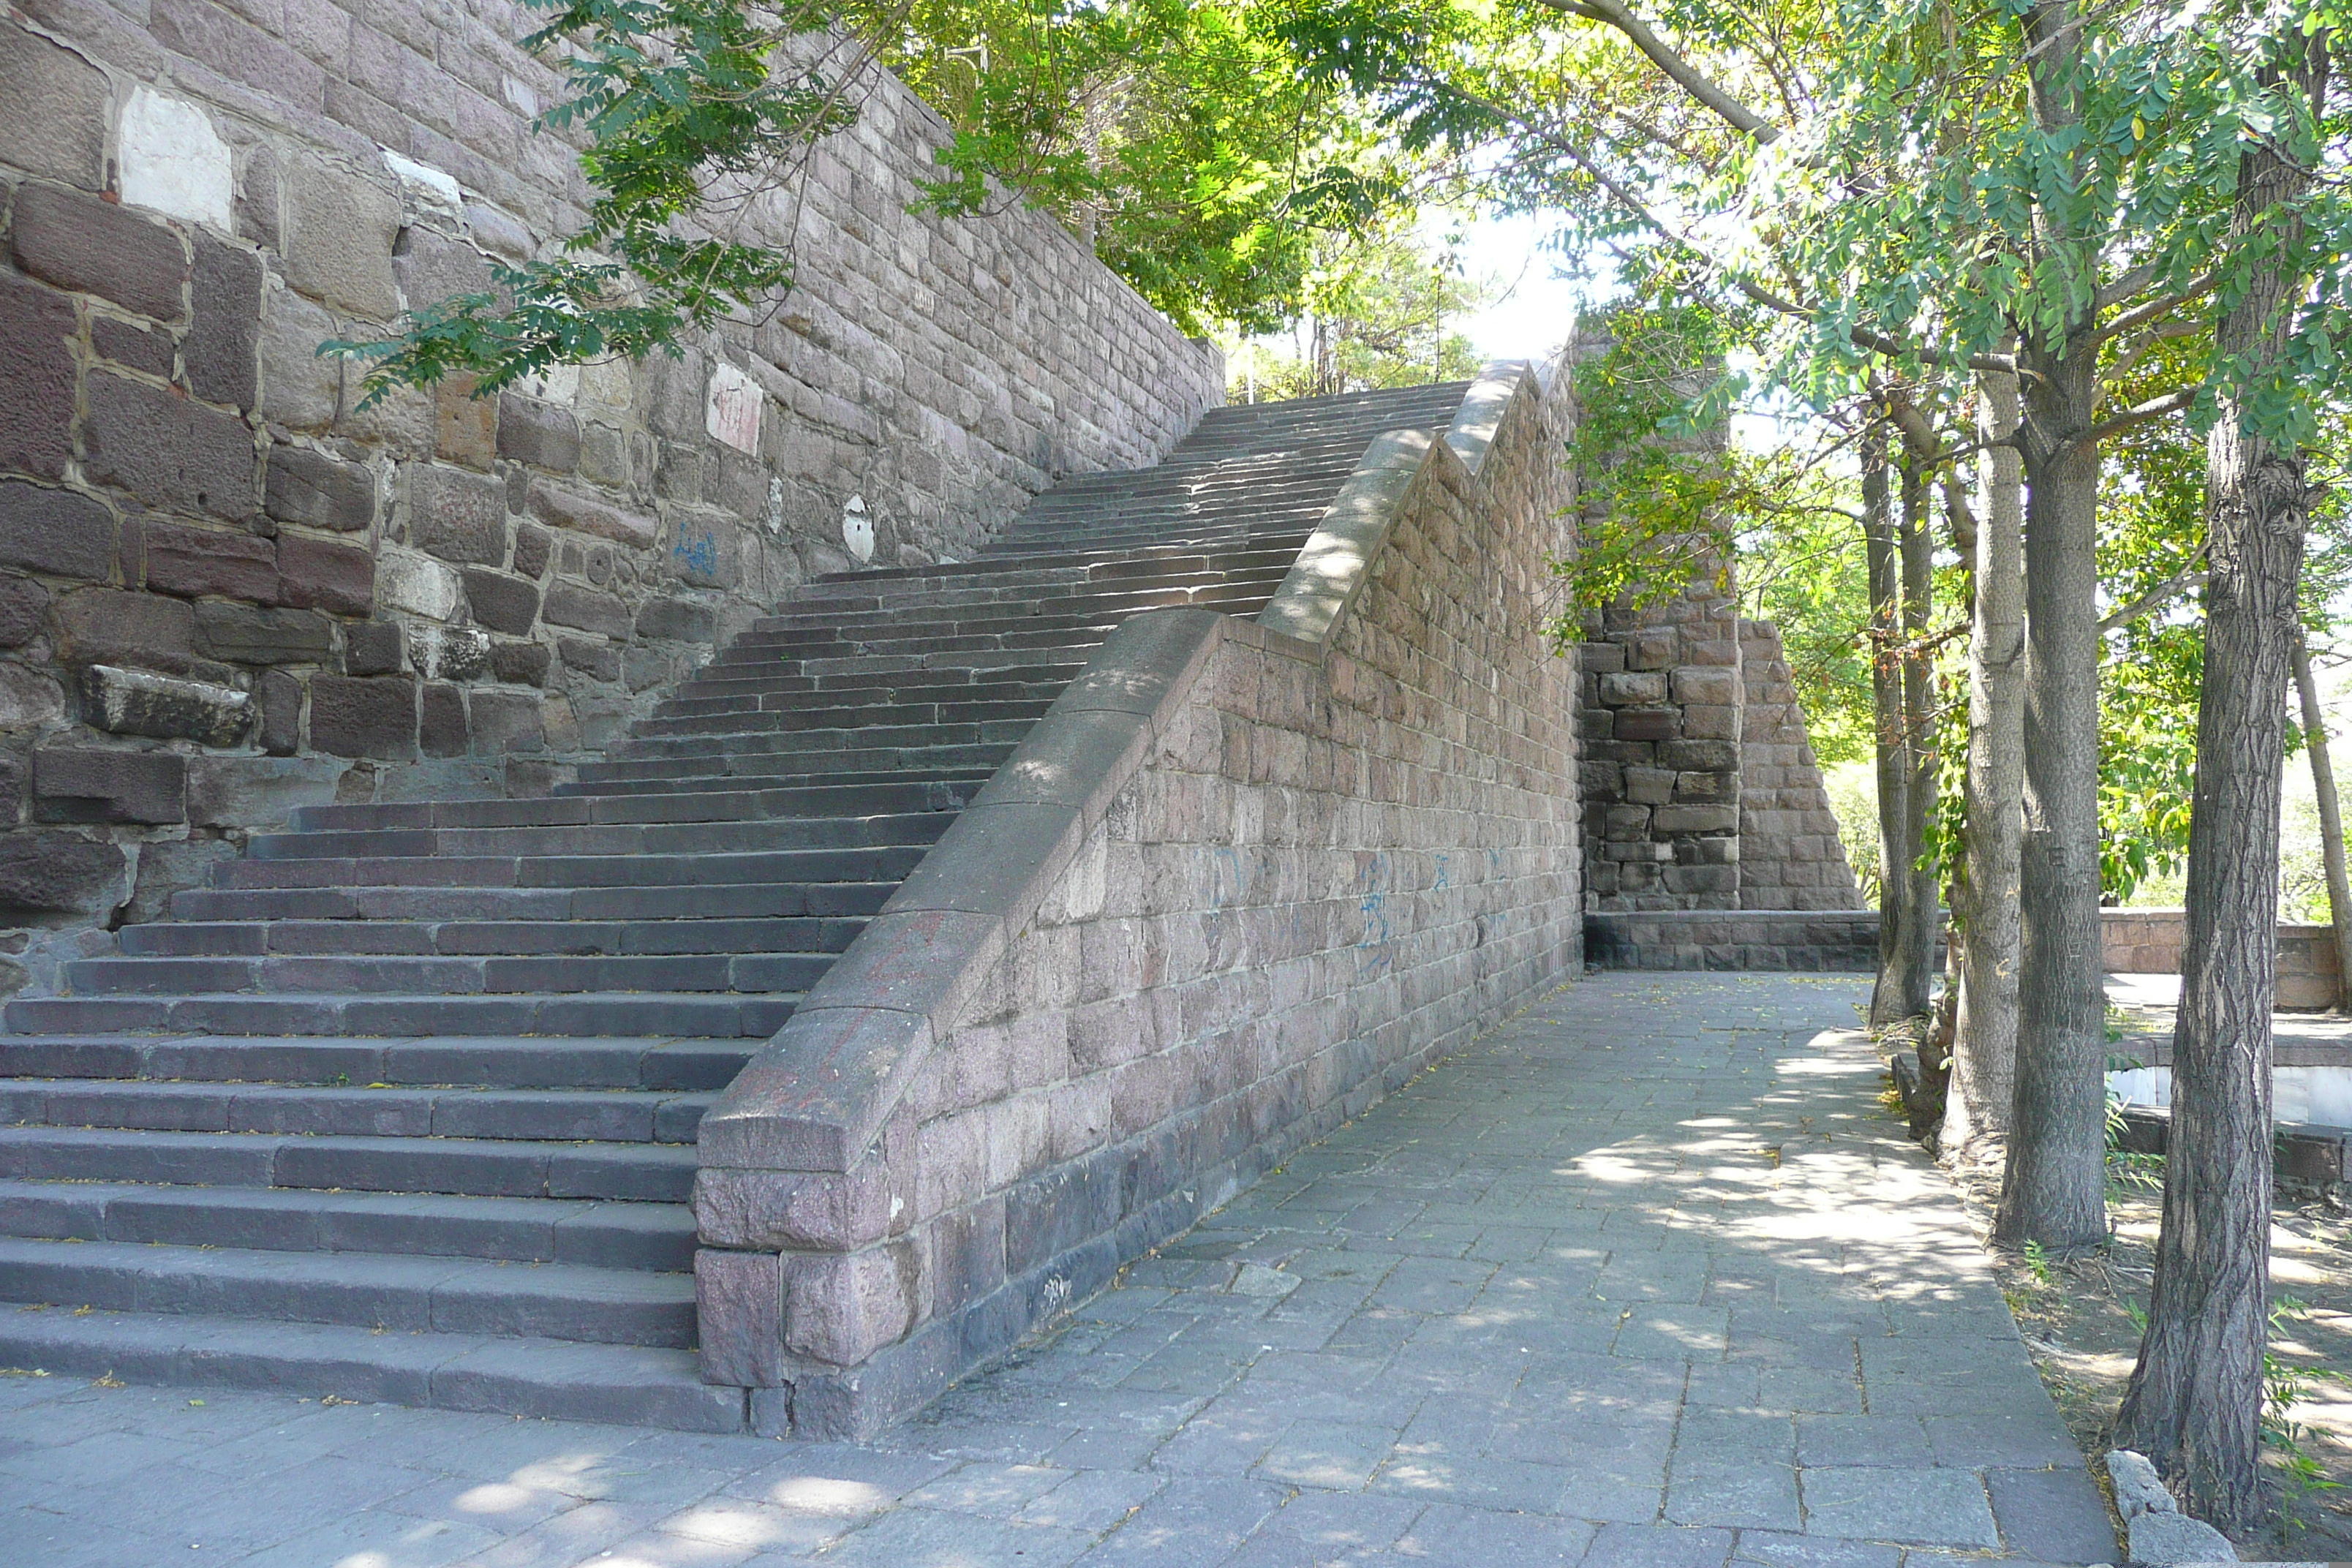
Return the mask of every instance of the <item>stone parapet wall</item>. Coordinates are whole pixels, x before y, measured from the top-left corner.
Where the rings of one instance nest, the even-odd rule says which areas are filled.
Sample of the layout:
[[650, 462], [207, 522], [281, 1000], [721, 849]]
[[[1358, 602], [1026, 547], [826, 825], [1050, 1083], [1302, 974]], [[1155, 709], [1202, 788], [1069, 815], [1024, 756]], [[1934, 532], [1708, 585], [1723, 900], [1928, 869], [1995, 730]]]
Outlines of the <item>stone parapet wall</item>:
[[49, 960], [102, 941], [88, 928], [147, 919], [244, 838], [304, 804], [544, 792], [575, 756], [596, 748], [807, 574], [854, 567], [843, 523], [856, 497], [881, 565], [961, 555], [1064, 471], [1149, 465], [1223, 396], [1219, 354], [1180, 334], [1048, 217], [1022, 210], [961, 222], [908, 213], [943, 125], [887, 78], [810, 162], [802, 192], [756, 204], [745, 236], [791, 248], [799, 286], [761, 319], [730, 321], [674, 359], [591, 366], [477, 401], [462, 383], [362, 407], [357, 370], [314, 352], [328, 338], [369, 339], [408, 308], [489, 286], [489, 263], [552, 254], [586, 199], [572, 146], [529, 125], [561, 83], [510, 42], [533, 23], [510, 5], [403, 6], [361, 0], [227, 8], [202, 0], [31, 0], [0, 26], [0, 992], [39, 981]]
[[1810, 911], [1712, 910], [1591, 912], [1585, 919], [1585, 952], [1588, 962], [1595, 968], [1666, 971], [1699, 970], [1872, 973], [1878, 965], [1879, 914], [1870, 910]]
[[1542, 596], [1550, 562], [1569, 549], [1558, 453], [1568, 400], [1528, 370], [1481, 382], [1442, 441], [1408, 432], [1380, 438], [1257, 622], [1180, 608], [1132, 616], [701, 1125], [697, 1199], [705, 1377], [751, 1385], [763, 1428], [865, 1432], [910, 1408], [1321, 1133], [1576, 969], [1581, 934], [1571, 667], [1549, 646]]

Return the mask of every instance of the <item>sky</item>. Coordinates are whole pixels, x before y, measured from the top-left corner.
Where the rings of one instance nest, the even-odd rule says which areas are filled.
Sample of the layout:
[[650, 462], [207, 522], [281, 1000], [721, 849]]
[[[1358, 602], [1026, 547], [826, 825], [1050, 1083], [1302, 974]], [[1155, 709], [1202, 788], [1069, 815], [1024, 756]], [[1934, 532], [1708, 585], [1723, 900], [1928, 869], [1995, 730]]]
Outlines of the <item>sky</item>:
[[1507, 291], [1460, 326], [1484, 358], [1549, 358], [1571, 331], [1580, 302], [1589, 296], [1592, 284], [1558, 278], [1558, 258], [1540, 248], [1550, 226], [1545, 220], [1530, 216], [1481, 217], [1457, 226], [1465, 237], [1460, 252], [1471, 275], [1496, 278]]

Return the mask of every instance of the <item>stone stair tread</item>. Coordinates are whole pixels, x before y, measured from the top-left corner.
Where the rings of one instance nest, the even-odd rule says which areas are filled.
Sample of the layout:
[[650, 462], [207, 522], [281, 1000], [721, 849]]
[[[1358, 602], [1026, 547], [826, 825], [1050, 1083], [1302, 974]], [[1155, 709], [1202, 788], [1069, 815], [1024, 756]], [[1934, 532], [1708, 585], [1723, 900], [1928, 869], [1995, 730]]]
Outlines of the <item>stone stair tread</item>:
[[415, 1036], [404, 1037], [88, 1035], [0, 1037], [0, 1070], [28, 1077], [227, 1083], [346, 1085], [351, 1082], [431, 1087], [462, 1085], [502, 1088], [698, 1089], [720, 1089], [757, 1047], [740, 1038], [635, 1037], [533, 1038]]
[[[133, 1244], [224, 1245], [267, 1252], [382, 1253], [572, 1264], [667, 1272], [689, 1271], [696, 1238], [692, 1210], [685, 1204], [177, 1185], [121, 1183], [0, 1179], [0, 1236]], [[615, 1237], [627, 1246], [616, 1254]]]
[[648, 921], [274, 920], [156, 922], [127, 928], [118, 936], [128, 956], [395, 955], [502, 956], [523, 955], [628, 956], [691, 953], [838, 953], [867, 922], [863, 918], [803, 916], [749, 920], [715, 918]]
[[[111, 995], [15, 999], [0, 1011], [0, 1020], [14, 1033], [104, 1033], [160, 1032], [311, 1035], [451, 1033], [588, 1035], [646, 1031], [713, 1036], [712, 1024], [732, 1024], [732, 1038], [771, 1035], [788, 1017], [799, 993], [587, 992], [566, 993], [435, 994], [299, 994], [210, 993], [167, 996]], [[709, 896], [714, 889], [680, 889], [677, 894]]]
[[695, 1432], [737, 1433], [746, 1427], [746, 1392], [701, 1383], [693, 1353], [685, 1350], [468, 1334], [377, 1332], [371, 1328], [132, 1312], [0, 1310], [0, 1366], [191, 1387], [239, 1388], [546, 1418], [620, 1423]]
[[228, 1132], [342, 1133], [360, 1135], [691, 1143], [694, 1125], [715, 1096], [711, 1091], [375, 1085], [354, 1087], [165, 1080], [19, 1078], [0, 1079], [0, 1124]]

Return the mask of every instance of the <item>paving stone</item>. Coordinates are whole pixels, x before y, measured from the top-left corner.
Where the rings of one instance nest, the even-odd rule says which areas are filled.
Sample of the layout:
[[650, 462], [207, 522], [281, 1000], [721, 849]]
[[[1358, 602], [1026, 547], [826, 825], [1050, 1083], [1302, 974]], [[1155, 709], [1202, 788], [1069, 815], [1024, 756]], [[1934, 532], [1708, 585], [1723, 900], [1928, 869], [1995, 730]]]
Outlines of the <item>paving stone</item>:
[[1585, 1568], [1719, 1568], [1729, 1560], [1734, 1540], [1733, 1532], [1725, 1530], [1676, 1528], [1673, 1526], [1614, 1523], [1601, 1526], [1584, 1558]]
[[1992, 1469], [1985, 1473], [1997, 1522], [2011, 1552], [2048, 1563], [2087, 1563], [2118, 1562], [2116, 1537], [2105, 1500], [2084, 1468], [2077, 1466], [2044, 1470]]
[[1971, 1470], [1912, 1468], [1810, 1468], [1801, 1473], [1807, 1533], [1965, 1549], [2000, 1550], [2000, 1541], [1981, 1479]]

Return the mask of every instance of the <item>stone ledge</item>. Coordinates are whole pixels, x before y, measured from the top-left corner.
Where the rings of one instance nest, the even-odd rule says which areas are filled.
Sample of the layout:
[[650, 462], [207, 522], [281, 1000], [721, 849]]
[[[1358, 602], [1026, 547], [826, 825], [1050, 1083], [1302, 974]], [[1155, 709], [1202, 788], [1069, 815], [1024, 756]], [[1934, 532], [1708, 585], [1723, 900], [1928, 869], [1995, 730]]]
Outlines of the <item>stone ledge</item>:
[[1669, 971], [1681, 970], [1869, 973], [1876, 969], [1879, 919], [1874, 910], [1675, 910], [1588, 913], [1585, 918], [1585, 946], [1589, 966], [1599, 969]]

